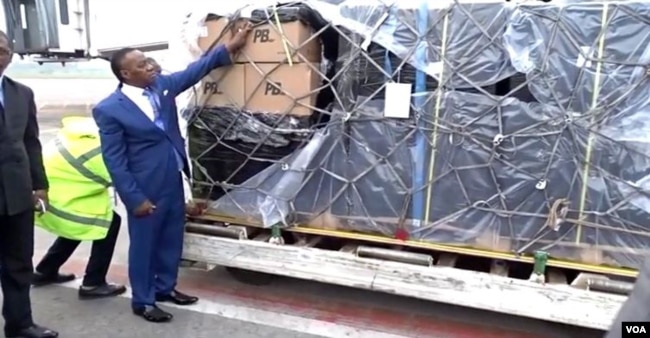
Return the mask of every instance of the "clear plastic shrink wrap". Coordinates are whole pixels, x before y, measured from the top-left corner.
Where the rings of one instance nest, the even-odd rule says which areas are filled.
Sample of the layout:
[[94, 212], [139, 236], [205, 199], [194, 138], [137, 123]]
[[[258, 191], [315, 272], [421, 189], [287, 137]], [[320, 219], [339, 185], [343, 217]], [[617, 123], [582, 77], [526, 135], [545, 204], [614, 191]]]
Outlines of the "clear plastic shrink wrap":
[[[507, 2], [312, 0], [274, 6], [272, 2], [261, 1], [245, 8], [225, 10], [213, 5], [196, 11], [184, 22], [185, 49], [195, 52], [218, 44], [215, 28], [196, 28], [221, 19], [220, 32], [236, 25], [240, 18], [252, 19], [256, 27], [235, 65], [214, 72], [201, 83], [185, 112], [189, 119], [189, 146], [193, 164], [195, 198], [209, 198], [209, 212], [268, 227], [278, 224], [374, 234], [445, 244], [521, 253], [545, 250], [557, 258], [581, 262], [637, 268], [650, 245], [650, 209], [649, 104], [647, 72], [650, 54], [650, 2], [526, 4], [511, 4]], [[395, 117], [384, 107], [393, 99], [386, 88], [389, 83], [412, 84], [409, 117]]]

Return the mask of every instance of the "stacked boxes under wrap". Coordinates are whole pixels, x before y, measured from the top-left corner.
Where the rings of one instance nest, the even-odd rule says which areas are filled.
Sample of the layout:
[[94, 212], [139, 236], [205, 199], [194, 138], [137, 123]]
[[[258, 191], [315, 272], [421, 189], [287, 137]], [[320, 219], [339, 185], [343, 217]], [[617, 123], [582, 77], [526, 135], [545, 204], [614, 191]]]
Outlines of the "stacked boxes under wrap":
[[[234, 65], [216, 69], [199, 84], [192, 102], [185, 115], [190, 115], [189, 136], [195, 183], [193, 191], [197, 198], [218, 199], [226, 193], [229, 187], [241, 184], [260, 171], [296, 150], [303, 141], [311, 125], [321, 78], [320, 74], [321, 42], [317, 39], [311, 39], [312, 29], [303, 17], [300, 8], [282, 8], [277, 17], [264, 9], [253, 12], [254, 27], [245, 46], [239, 54], [233, 57]], [[232, 33], [244, 24], [241, 20], [210, 14], [205, 18], [203, 31], [197, 42], [199, 49], [206, 51], [230, 40]], [[283, 48], [283, 38], [287, 43], [287, 49]], [[282, 23], [279, 27], [274, 24], [277, 20]], [[290, 58], [293, 64], [287, 64]]]
[[[650, 245], [650, 200], [646, 194], [650, 185], [649, 115], [646, 67], [650, 62], [648, 15], [650, 3], [637, 2], [548, 5], [479, 4], [440, 2], [436, 8], [380, 7], [350, 0], [340, 4], [318, 0], [305, 2], [339, 33], [338, 60], [326, 67], [333, 91], [320, 106], [330, 116], [321, 123], [311, 124], [286, 157], [262, 169], [245, 182], [214, 182], [207, 185], [226, 187], [228, 194], [212, 200], [210, 213], [238, 218], [265, 226], [299, 224], [319, 228], [394, 236], [405, 231], [410, 239], [510, 252], [547, 251], [558, 259], [637, 268]], [[424, 72], [424, 91], [412, 93], [410, 118], [384, 118], [385, 82], [418, 83], [416, 71]], [[259, 142], [260, 133], [247, 131], [249, 143]], [[418, 33], [418, 22], [427, 18], [426, 32]], [[230, 134], [213, 129], [209, 132], [228, 138]], [[415, 217], [418, 204], [426, 217]], [[230, 137], [241, 145], [243, 137]], [[196, 177], [197, 185], [206, 178]], [[283, 127], [266, 127], [278, 131]]]

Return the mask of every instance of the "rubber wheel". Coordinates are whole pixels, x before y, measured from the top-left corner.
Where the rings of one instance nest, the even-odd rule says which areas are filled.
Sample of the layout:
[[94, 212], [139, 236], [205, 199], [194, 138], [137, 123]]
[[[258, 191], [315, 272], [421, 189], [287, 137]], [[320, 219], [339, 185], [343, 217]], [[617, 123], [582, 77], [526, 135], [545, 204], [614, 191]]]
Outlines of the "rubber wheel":
[[250, 285], [259, 286], [263, 286], [268, 285], [272, 283], [276, 276], [275, 275], [259, 272], [230, 267], [226, 267], [226, 269], [231, 276], [236, 280], [242, 283]]

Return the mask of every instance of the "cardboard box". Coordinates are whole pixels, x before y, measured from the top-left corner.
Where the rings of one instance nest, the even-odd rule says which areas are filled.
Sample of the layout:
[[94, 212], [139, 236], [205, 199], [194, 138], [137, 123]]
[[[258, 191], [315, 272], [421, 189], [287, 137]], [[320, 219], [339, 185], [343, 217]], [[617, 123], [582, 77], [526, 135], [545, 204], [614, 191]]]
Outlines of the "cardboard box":
[[[257, 26], [253, 29], [248, 37], [248, 41], [238, 56], [237, 62], [243, 63], [247, 62], [262, 63], [285, 63], [288, 61], [287, 54], [283, 45], [283, 37], [275, 24], [268, 23]], [[321, 60], [321, 43], [319, 38], [315, 37], [310, 40], [313, 34], [312, 28], [299, 21], [293, 21], [281, 24], [281, 30], [284, 34], [284, 38], [287, 42], [288, 49], [294, 63], [307, 62], [319, 63]]]
[[[257, 26], [251, 31], [246, 44], [237, 57], [235, 63], [259, 62], [264, 63], [283, 63], [289, 61], [283, 43], [283, 36], [275, 24], [268, 23]], [[320, 62], [322, 49], [319, 37], [309, 40], [313, 33], [310, 27], [298, 21], [282, 23], [281, 27], [288, 49], [294, 63], [307, 62]], [[233, 30], [243, 24], [244, 20], [228, 25], [229, 19], [221, 17], [207, 20], [197, 42], [200, 49], [205, 52], [210, 48], [229, 41], [232, 37]]]
[[209, 107], [222, 106], [231, 106], [239, 108], [243, 107], [245, 103], [245, 66], [236, 64], [231, 66], [219, 68], [214, 70], [200, 82], [200, 85], [197, 90], [196, 101], [191, 103], [201, 106]]
[[[219, 18], [206, 21], [200, 36], [199, 37], [197, 43], [200, 49], [204, 52], [208, 50], [211, 46], [228, 41], [232, 35], [230, 32], [224, 32], [224, 30], [227, 26], [228, 20], [227, 18]], [[219, 41], [215, 43], [218, 39]]]
[[320, 87], [322, 80], [318, 71], [320, 64], [297, 63], [291, 66], [287, 64], [267, 64], [257, 63], [245, 65], [246, 108], [254, 112], [267, 112], [300, 116], [308, 116], [312, 114], [317, 96], [315, 90]]
[[233, 36], [233, 32], [237, 31], [237, 28], [244, 25], [247, 21], [244, 19], [240, 19], [229, 25], [230, 19], [223, 17], [213, 17], [206, 20], [199, 37], [196, 43], [203, 52], [207, 51], [211, 47], [215, 47], [220, 44], [228, 42]]

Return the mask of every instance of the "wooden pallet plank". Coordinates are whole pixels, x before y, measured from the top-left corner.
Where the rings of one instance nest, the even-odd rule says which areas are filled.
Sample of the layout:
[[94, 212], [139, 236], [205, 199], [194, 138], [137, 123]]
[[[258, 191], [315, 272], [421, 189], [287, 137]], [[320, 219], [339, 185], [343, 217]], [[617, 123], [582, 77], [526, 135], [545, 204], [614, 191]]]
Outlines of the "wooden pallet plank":
[[[548, 284], [544, 285], [478, 272], [438, 266], [428, 267], [362, 258], [346, 252], [288, 246], [279, 246], [261, 242], [237, 240], [193, 234], [185, 234], [184, 259], [206, 261], [215, 264], [309, 280], [401, 295], [432, 301], [447, 303], [567, 324], [604, 330], [608, 329], [626, 297], [595, 292], [589, 292], [566, 286]], [[535, 306], [522, 306], [522, 299]]]

